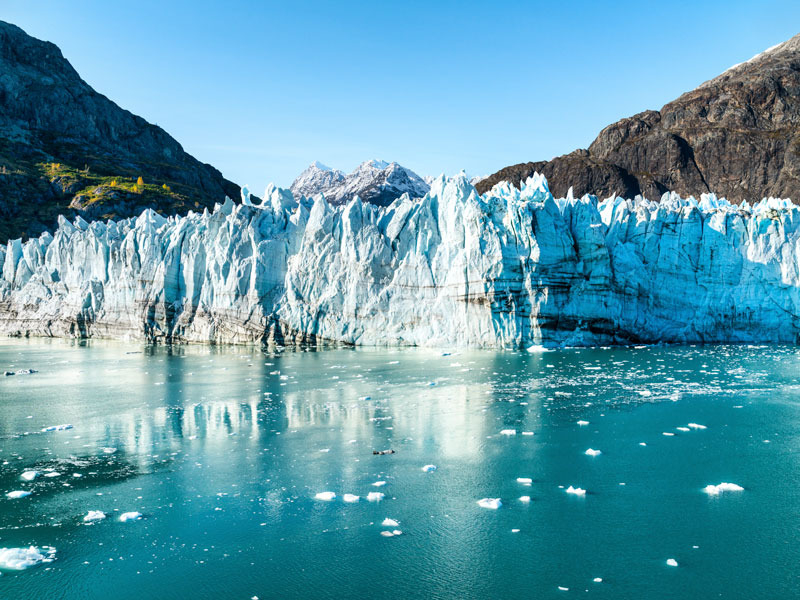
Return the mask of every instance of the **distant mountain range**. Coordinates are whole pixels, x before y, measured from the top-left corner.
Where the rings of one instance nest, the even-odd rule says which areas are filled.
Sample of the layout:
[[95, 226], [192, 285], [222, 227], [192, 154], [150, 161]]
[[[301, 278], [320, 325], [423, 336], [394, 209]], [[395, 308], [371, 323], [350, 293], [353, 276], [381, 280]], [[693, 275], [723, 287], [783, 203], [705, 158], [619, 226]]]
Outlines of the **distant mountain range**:
[[228, 196], [239, 198], [239, 186], [224, 178], [218, 170], [193, 158], [164, 130], [121, 108], [85, 83], [54, 44], [33, 38], [17, 26], [0, 21], [0, 243], [10, 238], [35, 236], [47, 229], [54, 229], [58, 215], [81, 215], [88, 219], [135, 216], [146, 206], [168, 215], [210, 206]]
[[564, 196], [571, 185], [576, 195], [592, 193], [604, 198], [613, 194], [629, 198], [640, 194], [657, 201], [666, 190], [697, 196], [710, 190], [733, 201], [760, 199], [765, 196], [789, 197], [800, 203], [800, 39], [798, 35], [738, 65], [667, 104], [659, 111], [646, 111], [606, 127], [588, 148], [546, 161], [522, 163], [504, 168], [479, 183], [477, 189], [483, 194], [497, 183], [504, 180], [516, 185], [537, 171], [545, 175], [555, 196]]
[[326, 166], [318, 162], [314, 162], [295, 179], [290, 188], [294, 195], [312, 197], [322, 193], [328, 202], [334, 205], [343, 204], [358, 196], [364, 201], [385, 207], [406, 192], [413, 198], [422, 197], [429, 191], [430, 185], [421, 177], [412, 171], [394, 162], [389, 163], [381, 160], [371, 160], [360, 164], [350, 175]]

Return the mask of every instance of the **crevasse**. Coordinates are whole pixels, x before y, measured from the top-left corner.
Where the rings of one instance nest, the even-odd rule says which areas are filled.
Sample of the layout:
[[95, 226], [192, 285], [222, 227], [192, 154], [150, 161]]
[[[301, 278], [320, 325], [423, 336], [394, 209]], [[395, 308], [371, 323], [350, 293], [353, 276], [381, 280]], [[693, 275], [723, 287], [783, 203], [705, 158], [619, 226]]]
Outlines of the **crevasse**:
[[401, 198], [384, 209], [356, 200], [334, 209], [321, 196], [313, 201], [270, 186], [261, 205], [253, 206], [246, 188], [239, 206], [229, 200], [212, 211], [165, 219], [149, 209], [135, 219], [113, 222], [60, 221], [57, 231], [23, 243], [16, 239], [0, 250], [0, 332], [11, 335], [110, 337], [221, 343], [320, 343], [328, 341], [367, 345], [469, 346], [493, 348], [665, 342], [797, 342], [800, 330], [799, 209], [786, 200], [769, 198], [750, 206], [704, 194], [699, 202], [666, 193], [659, 202], [613, 198], [600, 202], [594, 197], [554, 199], [543, 176], [532, 177], [518, 190], [503, 182], [481, 197], [463, 174], [449, 179], [440, 177], [422, 199]]

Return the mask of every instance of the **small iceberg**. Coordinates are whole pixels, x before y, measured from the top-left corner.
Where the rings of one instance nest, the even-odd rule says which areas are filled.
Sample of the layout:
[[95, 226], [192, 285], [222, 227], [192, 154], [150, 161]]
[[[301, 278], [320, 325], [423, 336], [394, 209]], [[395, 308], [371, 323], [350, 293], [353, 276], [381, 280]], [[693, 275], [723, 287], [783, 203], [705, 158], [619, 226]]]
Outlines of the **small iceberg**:
[[524, 477], [519, 477], [515, 480], [519, 483], [524, 485], [528, 485], [532, 484], [532, 478]]
[[585, 496], [586, 494], [586, 490], [579, 487], [574, 487], [570, 485], [565, 491], [567, 492], [565, 493], [572, 494], [578, 496]]
[[519, 499], [520, 502], [525, 503], [530, 503], [531, 499], [531, 497], [526, 495], [525, 496], [521, 496]]
[[678, 567], [678, 562], [673, 558], [671, 558], [666, 560], [666, 565], [672, 567]]
[[21, 474], [20, 478], [25, 481], [32, 481], [38, 477], [41, 473], [35, 470], [28, 470]]
[[347, 493], [349, 494], [343, 494], [342, 500], [346, 503], [357, 503], [360, 499], [361, 498], [357, 495]]
[[119, 518], [119, 522], [124, 522], [140, 520], [143, 516], [141, 512], [132, 511], [130, 512], [126, 512], [121, 514]]
[[424, 472], [432, 472], [437, 470], [437, 469], [436, 465], [430, 464], [426, 465], [425, 465], [420, 469]]
[[577, 425], [582, 427], [585, 426], [589, 425], [589, 422], [584, 420], [578, 420], [577, 423]]
[[678, 429], [676, 430], [683, 432], [687, 432], [691, 431], [690, 428], [681, 426], [675, 428]]
[[389, 518], [386, 518], [382, 521], [381, 526], [386, 527], [397, 527], [399, 526], [399, 522], [397, 520]]
[[727, 492], [744, 491], [744, 488], [738, 485], [733, 483], [724, 482], [717, 485], [707, 485], [703, 490], [706, 494], [715, 496], [720, 494], [723, 492]]
[[336, 494], [330, 491], [321, 492], [317, 493], [314, 497], [316, 500], [325, 501], [331, 501], [336, 498]]
[[511, 436], [515, 436], [518, 432], [514, 429], [504, 429], [499, 432], [500, 435]]
[[44, 477], [50, 478], [57, 477], [61, 476], [61, 473], [57, 471], [50, 471], [46, 473], [45, 472]]
[[599, 450], [590, 448], [585, 451], [585, 455], [594, 457], [599, 455], [603, 453]]
[[372, 502], [378, 502], [384, 499], [385, 495], [383, 493], [379, 492], [369, 492], [367, 496], [367, 501]]
[[62, 424], [60, 425], [55, 425], [43, 428], [40, 432], [45, 432], [62, 431], [72, 429], [74, 425], [68, 424]]
[[695, 423], [688, 423], [688, 427], [692, 429], [699, 430], [703, 430], [707, 429], [707, 427], [703, 425]]
[[499, 509], [502, 505], [500, 498], [484, 498], [476, 502], [480, 507], [488, 509]]
[[593, 579], [594, 584], [595, 583], [600, 583], [604, 580], [602, 578], [598, 577], [597, 577]]
[[17, 570], [24, 570], [38, 565], [42, 563], [52, 562], [55, 555], [55, 548], [51, 547], [44, 547], [38, 548], [34, 546], [26, 548], [15, 547], [9, 548], [0, 548], [0, 569]]
[[533, 436], [534, 434], [534, 432], [532, 431], [523, 431], [521, 432], [523, 436]]
[[106, 518], [106, 514], [102, 511], [96, 510], [90, 510], [86, 516], [84, 516], [83, 521], [88, 523], [91, 522], [98, 521], [102, 520]]
[[29, 491], [18, 490], [12, 491], [7, 493], [6, 496], [10, 499], [18, 499], [26, 497], [32, 493]]
[[671, 432], [662, 432], [663, 437], [664, 436], [671, 437], [675, 436], [675, 433]]
[[383, 480], [382, 480], [372, 483], [371, 485], [375, 487], [381, 487], [385, 485], [386, 485], [387, 482]]
[[381, 531], [380, 534], [381, 536], [389, 538], [390, 537], [394, 537], [402, 535], [402, 531], [400, 530], [395, 530], [391, 531]]

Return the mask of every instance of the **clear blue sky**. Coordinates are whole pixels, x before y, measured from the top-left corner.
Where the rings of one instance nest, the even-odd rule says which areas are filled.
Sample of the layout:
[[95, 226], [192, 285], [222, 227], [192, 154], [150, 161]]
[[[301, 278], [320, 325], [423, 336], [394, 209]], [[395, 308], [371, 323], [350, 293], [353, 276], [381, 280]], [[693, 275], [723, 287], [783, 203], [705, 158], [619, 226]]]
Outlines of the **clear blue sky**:
[[454, 1], [350, 2], [157, 0], [82, 0], [66, 1], [0, 0], [0, 18], [17, 24], [32, 35], [54, 42], [88, 83], [123, 107], [165, 128], [193, 155], [216, 166], [229, 178], [259, 193], [270, 180], [285, 186], [314, 159], [348, 171], [369, 158], [395, 160], [421, 174], [456, 173], [487, 174], [509, 164], [549, 158], [589, 144], [602, 127], [618, 119], [663, 104], [733, 65], [800, 32], [800, 3], [796, 0], [681, 2], [488, 2]]

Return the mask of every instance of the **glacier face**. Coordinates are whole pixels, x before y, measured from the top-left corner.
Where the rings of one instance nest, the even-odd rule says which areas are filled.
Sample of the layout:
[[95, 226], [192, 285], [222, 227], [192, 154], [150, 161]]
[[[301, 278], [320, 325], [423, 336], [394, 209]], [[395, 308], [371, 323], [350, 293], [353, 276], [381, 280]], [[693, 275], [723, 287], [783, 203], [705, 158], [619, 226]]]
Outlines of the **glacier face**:
[[57, 231], [23, 243], [16, 239], [0, 251], [0, 332], [12, 335], [91, 336], [222, 343], [331, 341], [368, 345], [472, 346], [494, 348], [664, 342], [797, 342], [800, 331], [800, 210], [787, 200], [767, 199], [750, 207], [704, 195], [699, 202], [666, 194], [660, 203], [612, 198], [599, 202], [593, 197], [554, 199], [541, 175], [530, 179], [520, 191], [503, 182], [481, 197], [464, 176], [437, 179], [422, 199], [403, 197], [383, 209], [356, 199], [334, 208], [323, 197], [295, 199], [290, 191], [269, 187], [261, 206], [252, 206], [246, 193], [240, 206], [228, 200], [213, 211], [166, 219], [148, 210], [135, 219], [116, 222], [61, 221]]

